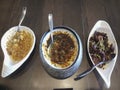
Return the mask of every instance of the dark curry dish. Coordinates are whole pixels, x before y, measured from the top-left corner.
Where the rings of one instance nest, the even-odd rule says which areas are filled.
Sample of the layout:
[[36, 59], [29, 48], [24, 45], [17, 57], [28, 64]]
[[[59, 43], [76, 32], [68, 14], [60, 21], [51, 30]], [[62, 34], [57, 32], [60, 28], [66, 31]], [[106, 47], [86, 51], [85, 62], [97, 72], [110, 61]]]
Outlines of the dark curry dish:
[[[97, 30], [90, 39], [89, 42], [89, 46], [90, 54], [94, 63], [96, 64], [102, 61], [112, 60], [115, 56], [113, 44], [111, 43], [109, 43], [108, 37], [106, 33], [101, 32], [97, 32]], [[102, 68], [104, 65], [103, 64], [98, 67]]]
[[[74, 35], [74, 38], [73, 35], [68, 34], [70, 33], [58, 31], [56, 32], [54, 32], [53, 35], [53, 40], [54, 40], [50, 47], [49, 46], [49, 45], [47, 41], [48, 47], [48, 55], [50, 58], [51, 63], [56, 67], [66, 68], [67, 67], [71, 65], [75, 60], [77, 56], [78, 50], [78, 46], [77, 41]], [[51, 39], [49, 37], [48, 41]]]

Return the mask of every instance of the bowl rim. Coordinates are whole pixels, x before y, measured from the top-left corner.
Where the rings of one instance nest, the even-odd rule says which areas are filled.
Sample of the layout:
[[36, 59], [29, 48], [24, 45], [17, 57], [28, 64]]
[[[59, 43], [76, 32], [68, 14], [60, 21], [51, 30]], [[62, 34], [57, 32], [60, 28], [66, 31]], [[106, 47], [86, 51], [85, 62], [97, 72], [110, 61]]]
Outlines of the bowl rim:
[[[59, 30], [58, 32], [61, 31], [61, 30], [58, 29], [63, 29], [63, 30], [69, 31], [74, 36], [74, 35], [77, 42], [77, 46], [78, 46], [77, 56], [75, 57], [74, 61], [69, 65], [67, 67], [64, 68], [57, 67], [51, 64], [51, 63], [49, 63], [46, 61], [47, 59], [44, 59], [51, 67], [55, 68], [55, 69], [66, 69], [72, 66], [76, 61], [78, 57], [80, 48], [79, 48], [79, 40], [78, 40], [78, 37], [76, 35], [74, 31], [67, 27], [64, 27], [62, 26], [62, 27], [54, 27], [52, 32], [55, 32], [56, 31], [57, 32], [57, 30]], [[52, 33], [49, 31], [43, 36], [42, 42], [43, 42], [43, 40], [45, 36], [50, 33]], [[44, 58], [44, 55], [43, 55]], [[42, 43], [43, 44], [43, 43]]]

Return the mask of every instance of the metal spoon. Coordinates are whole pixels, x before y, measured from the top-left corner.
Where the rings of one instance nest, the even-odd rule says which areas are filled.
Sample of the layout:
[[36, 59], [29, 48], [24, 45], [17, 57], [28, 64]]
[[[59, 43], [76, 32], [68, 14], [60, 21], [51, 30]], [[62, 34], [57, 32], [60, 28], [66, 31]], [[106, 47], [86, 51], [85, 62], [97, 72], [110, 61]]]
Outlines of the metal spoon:
[[[78, 75], [77, 76], [76, 78], [74, 78], [74, 80], [78, 80], [86, 76], [87, 75], [92, 72], [98, 66], [102, 64], [110, 62], [111, 60], [103, 61], [91, 67], [91, 68], [88, 69], [89, 69]], [[113, 59], [112, 59], [113, 60]]]
[[53, 15], [51, 14], [48, 15], [48, 20], [50, 32], [50, 34], [52, 42], [50, 44], [54, 43], [53, 42], [53, 36], [52, 32], [53, 28]]
[[23, 21], [25, 17], [27, 9], [27, 7], [23, 7], [22, 12], [22, 13], [18, 26], [18, 30], [17, 31], [21, 30], [20, 29], [21, 24]]

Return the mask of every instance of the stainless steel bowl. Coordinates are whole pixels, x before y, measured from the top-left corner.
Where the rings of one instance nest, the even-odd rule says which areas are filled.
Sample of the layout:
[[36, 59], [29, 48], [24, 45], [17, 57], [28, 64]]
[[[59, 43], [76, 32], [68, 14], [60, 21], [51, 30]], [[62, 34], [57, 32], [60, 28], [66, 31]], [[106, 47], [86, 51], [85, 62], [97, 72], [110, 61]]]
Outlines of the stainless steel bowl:
[[49, 60], [46, 60], [49, 58], [45, 58], [44, 52], [42, 46], [43, 48], [43, 43], [45, 43], [45, 38], [48, 38], [51, 32], [50, 31], [46, 32], [45, 32], [40, 41], [39, 50], [42, 64], [47, 73], [53, 77], [59, 79], [64, 79], [69, 77], [75, 73], [78, 69], [81, 63], [83, 54], [83, 49], [81, 40], [79, 36], [76, 32], [74, 32], [76, 31], [71, 28], [64, 26], [60, 26], [58, 27], [54, 27], [54, 28], [53, 32], [61, 29], [64, 30], [65, 30], [72, 33], [76, 39], [78, 46], [78, 53], [76, 57], [76, 58], [72, 64], [65, 68], [63, 68], [55, 67], [55, 66], [51, 64]]

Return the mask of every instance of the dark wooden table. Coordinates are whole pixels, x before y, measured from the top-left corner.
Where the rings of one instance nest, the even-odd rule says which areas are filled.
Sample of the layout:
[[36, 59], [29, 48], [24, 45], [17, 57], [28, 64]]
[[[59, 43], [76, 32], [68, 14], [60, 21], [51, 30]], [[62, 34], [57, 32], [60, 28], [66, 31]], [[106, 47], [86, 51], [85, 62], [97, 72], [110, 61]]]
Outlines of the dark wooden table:
[[[104, 84], [100, 76], [95, 71], [78, 81], [74, 81], [74, 77], [78, 74], [82, 72], [90, 67], [90, 61], [88, 57], [86, 46], [87, 39], [90, 32], [95, 23], [99, 20], [103, 20], [107, 21], [110, 25], [112, 29], [118, 44], [118, 48], [120, 51], [120, 0], [0, 0], [0, 39], [6, 31], [10, 28], [14, 26], [18, 25], [19, 20], [21, 13], [22, 8], [23, 6], [27, 6], [27, 13], [25, 18], [22, 24], [23, 25], [30, 27], [34, 32], [36, 36], [36, 45], [29, 59], [15, 72], [11, 75], [9, 77], [5, 78], [0, 77], [0, 90], [52, 90], [56, 88], [73, 88], [73, 90], [107, 90], [104, 86]], [[39, 53], [39, 46], [40, 40], [44, 32], [48, 31], [48, 15], [49, 13], [53, 13], [54, 17], [54, 25], [57, 26], [63, 25], [68, 26], [74, 29], [78, 34], [81, 38], [83, 46], [83, 59], [78, 71], [72, 76], [68, 78], [63, 80], [59, 80], [54, 78], [47, 74], [42, 65], [40, 61], [41, 59]], [[115, 68], [114, 69], [111, 78], [111, 86], [109, 90], [119, 90], [120, 88], [120, 60], [120, 55], [119, 53]], [[0, 73], [1, 71], [4, 57], [1, 47], [0, 50]]]

